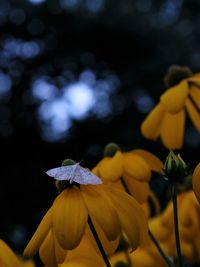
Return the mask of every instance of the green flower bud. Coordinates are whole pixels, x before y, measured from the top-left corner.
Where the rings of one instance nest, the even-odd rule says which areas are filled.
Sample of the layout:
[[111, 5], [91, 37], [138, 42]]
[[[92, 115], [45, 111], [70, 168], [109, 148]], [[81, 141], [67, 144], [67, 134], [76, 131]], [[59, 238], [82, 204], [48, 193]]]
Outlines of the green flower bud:
[[188, 166], [181, 157], [180, 154], [176, 155], [175, 155], [173, 151], [170, 151], [170, 152], [167, 157], [164, 166], [164, 175], [165, 175], [167, 179], [171, 180], [173, 182], [183, 183], [185, 177], [188, 176]]
[[121, 151], [121, 149], [118, 144], [114, 143], [110, 143], [106, 145], [104, 149], [104, 157], [113, 157], [116, 153], [117, 151]]

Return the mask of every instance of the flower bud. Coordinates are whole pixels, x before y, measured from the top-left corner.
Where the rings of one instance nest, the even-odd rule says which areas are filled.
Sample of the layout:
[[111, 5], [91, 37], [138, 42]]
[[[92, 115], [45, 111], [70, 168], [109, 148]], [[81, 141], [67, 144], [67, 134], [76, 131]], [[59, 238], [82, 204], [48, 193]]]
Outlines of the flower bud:
[[188, 166], [181, 157], [180, 154], [176, 155], [175, 155], [173, 151], [170, 151], [170, 152], [167, 157], [164, 166], [164, 174], [166, 178], [173, 181], [173, 182], [177, 182], [182, 183], [184, 179], [188, 174]]
[[113, 157], [117, 151], [121, 151], [121, 150], [118, 144], [114, 143], [109, 143], [105, 146], [104, 151], [104, 157]]

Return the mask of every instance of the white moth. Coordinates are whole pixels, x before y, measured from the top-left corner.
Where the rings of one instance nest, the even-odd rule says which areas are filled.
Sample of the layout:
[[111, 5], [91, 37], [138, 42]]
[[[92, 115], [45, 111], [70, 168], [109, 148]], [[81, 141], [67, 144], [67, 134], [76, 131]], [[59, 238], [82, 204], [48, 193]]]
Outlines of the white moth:
[[55, 179], [61, 181], [65, 180], [69, 180], [70, 183], [75, 182], [86, 185], [89, 184], [101, 184], [102, 182], [102, 180], [98, 177], [85, 168], [81, 167], [79, 163], [76, 163], [76, 164], [59, 167], [51, 169], [46, 172], [46, 174]]

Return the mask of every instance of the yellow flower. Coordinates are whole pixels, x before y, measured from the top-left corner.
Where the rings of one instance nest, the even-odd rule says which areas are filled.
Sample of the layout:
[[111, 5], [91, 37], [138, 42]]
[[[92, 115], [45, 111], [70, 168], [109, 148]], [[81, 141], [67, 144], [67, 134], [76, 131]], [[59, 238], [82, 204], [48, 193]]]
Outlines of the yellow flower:
[[149, 195], [151, 195], [150, 191], [149, 182], [151, 175], [152, 171], [161, 172], [163, 165], [162, 163], [156, 156], [149, 152], [141, 149], [138, 149], [127, 152], [122, 153], [116, 146], [115, 152], [113, 149], [114, 144], [108, 144], [107, 147], [112, 145], [112, 155], [107, 155], [93, 168], [92, 172], [99, 176], [106, 183], [112, 182], [116, 182], [115, 185], [119, 188], [124, 189], [124, 185], [128, 189], [129, 193], [140, 203], [146, 202]]
[[196, 167], [193, 174], [192, 178], [192, 182], [193, 190], [200, 204], [200, 162]]
[[[89, 216], [94, 224], [97, 223], [106, 237], [107, 241], [115, 241], [123, 230], [127, 236], [133, 251], [141, 244], [146, 243], [148, 229], [146, 217], [140, 205], [130, 196], [124, 192], [109, 187], [104, 185], [78, 185], [73, 183], [62, 191], [58, 197], [55, 200], [52, 206], [46, 214], [41, 222], [32, 238], [24, 251], [24, 255], [29, 256], [33, 256], [42, 246], [48, 237], [50, 230], [52, 231], [51, 234], [58, 244], [57, 248], [61, 247], [65, 250], [72, 250], [78, 246], [85, 232]], [[56, 246], [55, 241], [53, 243], [54, 247]]]
[[179, 149], [182, 147], [183, 143], [185, 127], [185, 111], [186, 109], [193, 124], [195, 128], [200, 132], [200, 114], [198, 110], [200, 110], [200, 74], [196, 74], [182, 80], [177, 84], [169, 88], [165, 93], [161, 95], [159, 104], [154, 108], [146, 118], [143, 122], [141, 126], [141, 131], [144, 136], [149, 139], [156, 140], [160, 136], [163, 144], [166, 148], [173, 149]]
[[35, 267], [35, 265], [32, 260], [26, 260], [22, 259], [19, 257], [15, 255], [15, 254], [4, 241], [0, 239], [0, 266], [3, 267]]

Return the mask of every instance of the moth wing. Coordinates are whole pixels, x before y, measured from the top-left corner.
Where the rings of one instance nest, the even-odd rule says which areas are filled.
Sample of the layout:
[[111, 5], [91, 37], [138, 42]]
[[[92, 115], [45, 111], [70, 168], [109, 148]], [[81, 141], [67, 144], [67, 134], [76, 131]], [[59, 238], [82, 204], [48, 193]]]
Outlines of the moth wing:
[[74, 165], [67, 165], [69, 166], [64, 166], [51, 169], [46, 172], [46, 174], [50, 176], [51, 177], [55, 178], [57, 180], [69, 180], [71, 176], [71, 174], [74, 170], [76, 166]]
[[102, 180], [98, 177], [92, 173], [88, 170], [84, 168], [79, 165], [78, 165], [76, 169], [74, 174], [73, 181], [74, 181], [80, 184], [86, 184], [84, 185], [91, 184], [102, 184]]

